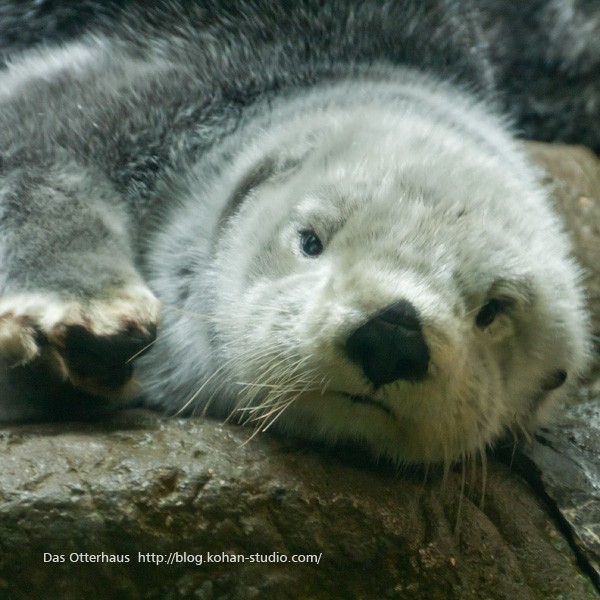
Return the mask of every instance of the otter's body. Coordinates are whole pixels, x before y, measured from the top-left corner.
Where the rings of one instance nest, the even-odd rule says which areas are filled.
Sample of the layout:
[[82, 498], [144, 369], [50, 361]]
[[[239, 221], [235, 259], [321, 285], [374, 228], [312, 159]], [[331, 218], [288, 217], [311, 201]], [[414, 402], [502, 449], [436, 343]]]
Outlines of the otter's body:
[[[571, 390], [587, 361], [587, 327], [577, 269], [569, 257], [569, 246], [534, 169], [493, 109], [493, 81], [474, 16], [453, 2], [299, 2], [290, 10], [247, 0], [216, 9], [211, 3], [161, 3], [142, 15], [134, 7], [89, 33], [59, 47], [45, 47], [11, 58], [0, 78], [0, 213], [0, 418], [18, 420], [91, 410], [130, 396], [170, 412], [209, 412], [330, 442], [354, 441], [397, 461], [449, 461], [479, 452], [503, 433], [533, 428], [541, 409]], [[131, 380], [132, 356], [147, 350], [136, 362], [138, 387]]]

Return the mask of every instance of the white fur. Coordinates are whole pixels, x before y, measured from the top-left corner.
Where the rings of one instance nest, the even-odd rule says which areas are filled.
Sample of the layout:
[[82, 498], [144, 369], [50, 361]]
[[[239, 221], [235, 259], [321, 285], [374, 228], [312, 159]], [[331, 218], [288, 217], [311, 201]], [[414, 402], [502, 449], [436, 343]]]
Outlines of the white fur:
[[98, 61], [99, 55], [98, 48], [82, 43], [73, 43], [67, 47], [54, 49], [49, 52], [33, 52], [22, 55], [8, 62], [7, 70], [3, 75], [3, 84], [0, 90], [0, 97], [7, 96], [17, 93], [36, 80], [52, 81], [62, 73], [82, 73]]
[[[245, 133], [247, 141], [225, 173], [208, 182], [200, 167], [198, 181], [190, 183], [190, 199], [157, 242], [152, 264], [158, 297], [174, 298], [175, 281], [164, 274], [165, 253], [192, 210], [208, 213], [200, 220], [215, 238], [209, 243], [199, 234], [198, 262], [204, 264], [202, 282], [217, 294], [213, 306], [201, 305], [202, 294], [191, 298], [185, 308], [196, 315], [166, 331], [162, 341], [178, 363], [174, 378], [198, 382], [194, 399], [234, 411], [263, 429], [274, 423], [292, 433], [334, 442], [355, 439], [393, 460], [448, 461], [479, 452], [506, 430], [529, 429], [540, 406], [540, 385], [546, 374], [566, 369], [569, 383], [545, 395], [545, 403], [565, 395], [584, 368], [588, 359], [587, 326], [577, 269], [568, 256], [569, 246], [533, 167], [500, 121], [465, 96], [428, 80], [407, 74], [407, 83], [349, 83], [311, 92], [275, 112], [270, 128]], [[372, 315], [402, 298], [416, 306], [431, 355], [428, 377], [420, 383], [395, 381], [374, 392], [361, 370], [344, 352], [345, 339]], [[228, 198], [245, 172], [265, 156], [301, 161], [289, 172], [269, 178], [250, 194], [219, 231], [211, 202]], [[475, 326], [475, 316], [489, 296], [509, 299], [512, 308], [483, 330]], [[299, 250], [299, 230], [311, 226], [326, 246], [322, 256], [307, 259]], [[150, 393], [166, 373], [147, 374]], [[352, 402], [350, 396], [371, 397], [373, 404]], [[209, 259], [212, 245], [217, 249], [214, 264]]]

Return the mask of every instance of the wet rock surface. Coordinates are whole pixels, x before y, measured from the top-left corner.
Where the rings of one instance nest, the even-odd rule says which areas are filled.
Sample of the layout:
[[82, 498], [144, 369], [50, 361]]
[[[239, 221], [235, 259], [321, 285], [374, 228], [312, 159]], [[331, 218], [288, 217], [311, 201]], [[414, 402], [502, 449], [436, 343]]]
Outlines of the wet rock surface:
[[[558, 423], [515, 451], [510, 446], [487, 459], [487, 465], [459, 466], [444, 477], [442, 473], [399, 472], [386, 465], [376, 465], [351, 450], [336, 453], [262, 435], [251, 439], [249, 430], [208, 421], [171, 419], [145, 411], [128, 411], [94, 422], [0, 427], [0, 599], [77, 598], [319, 599], [585, 600], [598, 598], [600, 515], [600, 385], [593, 375], [576, 403], [565, 408]], [[532, 144], [530, 149], [551, 171], [560, 210], [578, 245], [578, 254], [585, 267], [597, 328], [600, 303], [600, 162], [585, 149]]]
[[[462, 471], [451, 472], [446, 479], [433, 472], [425, 484], [421, 475], [398, 474], [387, 468], [356, 466], [354, 457], [334, 455], [260, 436], [247, 443], [248, 430], [192, 420], [169, 419], [145, 412], [130, 412], [93, 424], [24, 426], [3, 430], [0, 439], [3, 457], [0, 504], [0, 595], [10, 598], [109, 598], [355, 598], [560, 599], [589, 599], [599, 597], [546, 505], [519, 476], [494, 459], [489, 460], [485, 492], [482, 496], [482, 469], [466, 475], [464, 490]], [[319, 563], [291, 563], [296, 555], [318, 555]], [[122, 563], [104, 562], [112, 557]]]
[[600, 583], [600, 415], [598, 394], [594, 393], [590, 400], [566, 409], [559, 426], [539, 431], [536, 436], [536, 442], [524, 448], [517, 460], [525, 475], [537, 491], [547, 495], [551, 505], [555, 507], [558, 523], [562, 522], [582, 562], [596, 584]]

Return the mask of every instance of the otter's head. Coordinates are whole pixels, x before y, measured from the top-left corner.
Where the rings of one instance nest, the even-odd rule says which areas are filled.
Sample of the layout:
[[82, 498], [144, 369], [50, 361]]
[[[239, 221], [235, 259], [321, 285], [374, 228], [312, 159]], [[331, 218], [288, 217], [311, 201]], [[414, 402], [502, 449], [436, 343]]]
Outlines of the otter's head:
[[528, 430], [545, 402], [560, 396], [577, 378], [586, 358], [586, 327], [575, 266], [567, 259], [568, 245], [524, 157], [507, 138], [494, 140], [501, 150], [451, 126], [365, 111], [315, 123], [315, 118], [291, 124], [248, 158], [232, 184], [215, 254], [214, 346], [219, 349], [216, 367], [230, 383], [231, 408], [242, 418], [265, 429], [273, 423], [294, 433], [328, 441], [356, 441], [396, 461], [448, 462], [478, 453], [504, 432]]

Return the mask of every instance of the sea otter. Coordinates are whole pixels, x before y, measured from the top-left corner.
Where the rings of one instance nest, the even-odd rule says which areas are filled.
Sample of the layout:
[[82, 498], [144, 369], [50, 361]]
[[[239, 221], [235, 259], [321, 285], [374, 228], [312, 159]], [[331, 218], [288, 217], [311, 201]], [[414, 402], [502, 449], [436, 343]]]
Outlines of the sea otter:
[[380, 2], [303, 0], [286, 7], [259, 0], [227, 2], [154, 2], [150, 8], [130, 3], [94, 20], [93, 26], [61, 44], [46, 43], [9, 56], [0, 78], [0, 418], [13, 421], [94, 412], [129, 399], [173, 413], [207, 413], [330, 443], [354, 442], [396, 462], [448, 462], [477, 455], [504, 433], [531, 431], [546, 408], [572, 390], [589, 360], [589, 333], [578, 266], [538, 174], [497, 109], [492, 72], [474, 13], [466, 4], [443, 0]]

